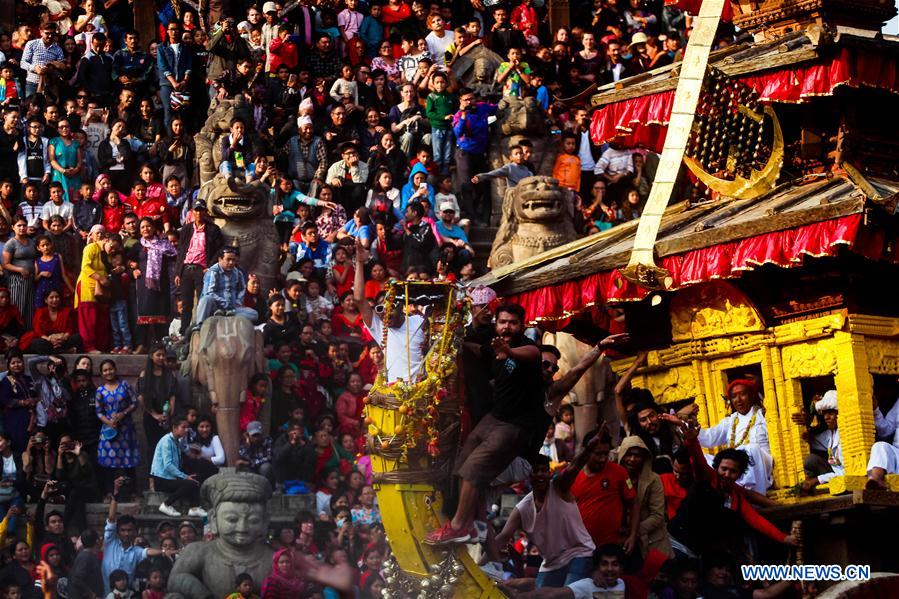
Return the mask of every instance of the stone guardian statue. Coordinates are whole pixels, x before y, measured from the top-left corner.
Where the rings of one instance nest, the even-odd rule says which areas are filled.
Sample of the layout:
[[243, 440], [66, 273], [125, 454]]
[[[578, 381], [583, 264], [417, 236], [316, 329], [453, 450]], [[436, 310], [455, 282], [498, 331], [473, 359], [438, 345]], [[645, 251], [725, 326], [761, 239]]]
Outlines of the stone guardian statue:
[[258, 588], [270, 571], [274, 552], [266, 543], [269, 522], [268, 501], [272, 495], [272, 487], [265, 477], [252, 473], [230, 471], [220, 473], [206, 480], [201, 488], [201, 495], [204, 505], [212, 505], [208, 510], [209, 523], [216, 539], [187, 545], [173, 567], [168, 582], [166, 599], [220, 599], [232, 593], [237, 575], [245, 572], [251, 576]]

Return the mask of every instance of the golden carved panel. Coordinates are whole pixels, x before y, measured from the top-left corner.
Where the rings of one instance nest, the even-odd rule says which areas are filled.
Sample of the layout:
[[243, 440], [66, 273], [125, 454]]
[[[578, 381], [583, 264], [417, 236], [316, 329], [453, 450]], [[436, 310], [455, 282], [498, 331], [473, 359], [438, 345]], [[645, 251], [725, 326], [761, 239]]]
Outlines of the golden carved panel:
[[785, 378], [805, 378], [835, 374], [837, 370], [837, 359], [835, 353], [825, 344], [819, 342], [814, 344], [800, 344], [787, 346], [782, 349], [782, 354], [784, 373]]
[[680, 341], [718, 337], [763, 330], [764, 324], [758, 312], [747, 297], [734, 286], [723, 281], [714, 281], [686, 288], [675, 295], [670, 307], [673, 341]]
[[877, 374], [884, 374], [895, 375], [899, 374], [899, 341], [875, 340], [868, 338], [865, 342], [865, 348], [870, 373]]
[[692, 365], [688, 365], [650, 373], [646, 374], [645, 382], [646, 388], [650, 390], [658, 403], [663, 404], [696, 397], [700, 392]]

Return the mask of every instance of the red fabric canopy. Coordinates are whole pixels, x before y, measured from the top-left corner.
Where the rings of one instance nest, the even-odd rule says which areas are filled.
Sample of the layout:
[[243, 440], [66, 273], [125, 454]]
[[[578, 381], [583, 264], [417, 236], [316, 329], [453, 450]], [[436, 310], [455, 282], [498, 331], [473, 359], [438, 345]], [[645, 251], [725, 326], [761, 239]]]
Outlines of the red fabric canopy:
[[[895, 57], [875, 54], [845, 47], [834, 58], [815, 64], [744, 76], [737, 79], [756, 89], [765, 102], [801, 102], [813, 97], [831, 95], [836, 88], [842, 85], [875, 87], [899, 94], [899, 61]], [[617, 137], [626, 147], [642, 146], [661, 153], [675, 93], [671, 90], [613, 103], [600, 107], [592, 115], [591, 136], [594, 143], [604, 143]]]
[[[884, 243], [883, 235], [862, 227], [863, 214], [854, 214], [849, 216], [770, 233], [665, 257], [659, 265], [669, 271], [674, 281], [671, 290], [716, 279], [739, 277], [744, 272], [766, 264], [788, 268], [800, 265], [806, 256], [816, 257], [835, 256], [841, 244], [873, 260], [881, 259]], [[573, 315], [593, 307], [624, 301], [641, 300], [650, 292], [626, 279], [615, 269], [513, 295], [507, 299], [524, 306], [528, 323], [566, 320]]]

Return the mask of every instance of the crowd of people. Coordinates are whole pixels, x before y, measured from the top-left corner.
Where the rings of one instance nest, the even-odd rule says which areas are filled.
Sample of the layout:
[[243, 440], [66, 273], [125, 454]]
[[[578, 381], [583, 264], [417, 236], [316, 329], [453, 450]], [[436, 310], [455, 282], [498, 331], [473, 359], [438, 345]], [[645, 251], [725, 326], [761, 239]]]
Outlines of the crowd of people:
[[[67, 596], [159, 599], [181, 547], [207, 538], [198, 486], [225, 465], [259, 473], [285, 494], [309, 494], [315, 507], [270, 535], [276, 552], [269, 579], [236, 576], [234, 598], [337, 597], [344, 589], [308, 581], [290, 554], [354, 568], [356, 596], [379, 598], [389, 551], [374, 490], [362, 419], [363, 399], [380, 372], [390, 381], [418, 373], [422, 354], [388, 349], [409, 339], [419, 349], [428, 336], [423, 317], [396, 309], [388, 323], [380, 320], [389, 278], [468, 282], [477, 276], [470, 228], [491, 221], [489, 179], [503, 177], [511, 187], [535, 172], [529, 140], [510, 148], [508, 165], [489, 171], [485, 155], [498, 97], [535, 97], [560, 148], [551, 173], [576, 195], [576, 228], [585, 235], [639, 217], [659, 157], [649, 152], [592, 143], [584, 91], [679, 60], [690, 31], [690, 16], [657, 0], [572, 2], [570, 27], [548, 28], [548, 6], [537, 0], [439, 2], [387, 0], [293, 3], [211, 2], [199, 13], [189, 2], [156, 2], [157, 28], [138, 33], [130, 1], [30, 0], [16, 4], [16, 27], [0, 34], [0, 241], [4, 242], [0, 283], [0, 349], [6, 352], [7, 373], [0, 383], [2, 479], [0, 483], [0, 586], [6, 599], [37, 597], [42, 575], [68, 579]], [[428, 536], [431, 543], [485, 542], [487, 571], [512, 593], [584, 598], [603, 589], [618, 596], [725, 597], [749, 592], [732, 568], [757, 554], [745, 533], [749, 527], [778, 543], [799, 544], [755, 512], [771, 482], [771, 460], [757, 380], [735, 380], [728, 393], [735, 413], [711, 429], [698, 431], [689, 412], [670, 418], [624, 375], [618, 386], [619, 418], [578, 439], [566, 393], [616, 339], [599, 346], [568, 372], [559, 373], [559, 350], [528, 340], [521, 309], [478, 287], [463, 360], [472, 429], [457, 460], [458, 507], [448, 523]], [[211, 414], [199, 414], [180, 365], [186, 338], [212, 314], [249, 318], [263, 332], [267, 366], [250, 380], [239, 412], [242, 441], [236, 463], [228, 463]], [[282, 277], [267, 290], [216, 224], [202, 198], [195, 134], [217, 103], [242, 97], [250, 116], [233, 118], [218, 143], [218, 173], [269, 189], [272, 225], [279, 238]], [[841, 471], [835, 394], [822, 400], [823, 425], [797, 414], [816, 452], [807, 460], [808, 490]], [[452, 67], [479, 46], [500, 55], [491, 97], [462, 84]], [[171, 519], [149, 532], [118, 510], [119, 500], [138, 498], [148, 487], [165, 496], [159, 510]], [[486, 514], [498, 492], [528, 492], [499, 531]], [[146, 355], [146, 364], [133, 386], [102, 353]], [[872, 485], [898, 468], [894, 444], [884, 443], [872, 458]], [[86, 503], [110, 502], [104, 531], [88, 527]], [[878, 418], [878, 432], [893, 434], [896, 414]], [[729, 446], [708, 465], [700, 447]], [[790, 592], [789, 585], [774, 585], [765, 597]], [[150, 480], [140, 480], [140, 465], [149, 465]]]

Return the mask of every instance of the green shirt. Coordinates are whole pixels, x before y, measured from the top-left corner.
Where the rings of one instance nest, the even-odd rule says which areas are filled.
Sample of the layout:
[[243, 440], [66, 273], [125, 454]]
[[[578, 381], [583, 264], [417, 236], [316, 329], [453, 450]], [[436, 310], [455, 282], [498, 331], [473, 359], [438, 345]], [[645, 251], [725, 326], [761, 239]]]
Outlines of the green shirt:
[[445, 117], [455, 114], [458, 104], [454, 95], [445, 91], [440, 93], [436, 92], [430, 93], [427, 98], [425, 112], [432, 129], [447, 130], [452, 129], [452, 120]]

